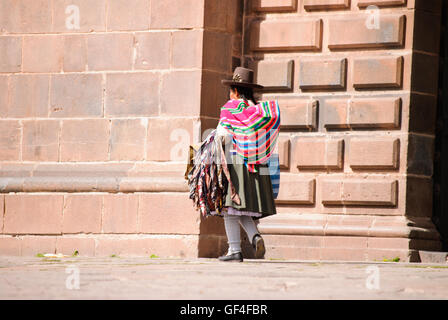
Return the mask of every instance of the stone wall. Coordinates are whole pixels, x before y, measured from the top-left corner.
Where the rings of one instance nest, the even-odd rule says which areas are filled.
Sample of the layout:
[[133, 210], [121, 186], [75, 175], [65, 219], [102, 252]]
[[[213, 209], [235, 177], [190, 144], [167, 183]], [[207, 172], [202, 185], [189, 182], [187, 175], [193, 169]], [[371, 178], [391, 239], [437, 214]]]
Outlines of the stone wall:
[[418, 249], [436, 250], [440, 248], [439, 237], [430, 219], [432, 212], [432, 182], [433, 152], [437, 88], [441, 1], [395, 0], [290, 0], [280, 1], [256, 0], [246, 16], [245, 61], [256, 69], [258, 82], [267, 86], [262, 98], [278, 98], [282, 113], [282, 130], [279, 147], [282, 170], [278, 210], [280, 214], [262, 221], [260, 227], [268, 240], [268, 255], [278, 258], [378, 260], [398, 257], [403, 261], [418, 260]]
[[53, 252], [68, 254], [78, 251], [82, 255], [120, 255], [197, 256], [200, 247], [200, 233], [206, 237], [210, 222], [202, 224], [199, 214], [193, 210], [186, 183], [183, 178], [189, 143], [201, 141], [201, 134], [205, 129], [216, 126], [219, 115], [219, 107], [227, 98], [227, 92], [219, 81], [232, 75], [232, 64], [239, 64], [241, 52], [242, 1], [180, 0], [13, 0], [1, 0], [0, 5], [0, 178], [0, 254], [24, 255]]
[[267, 258], [373, 260], [398, 257], [405, 261], [417, 261], [420, 249], [436, 250], [440, 248], [439, 237], [430, 219], [432, 212], [432, 180], [440, 22], [440, 0], [71, 0], [0, 0], [0, 212], [0, 254], [25, 255], [52, 252], [87, 255], [149, 255], [186, 257], [215, 256], [227, 249], [220, 219], [202, 219], [193, 209], [183, 177], [188, 144], [200, 141], [204, 130], [216, 126], [220, 107], [229, 97], [220, 80], [231, 76], [233, 68], [241, 64], [254, 68], [258, 82], [266, 86], [260, 97], [279, 100], [282, 112], [282, 126], [279, 146], [282, 172], [277, 215], [262, 220], [259, 226], [268, 245]]

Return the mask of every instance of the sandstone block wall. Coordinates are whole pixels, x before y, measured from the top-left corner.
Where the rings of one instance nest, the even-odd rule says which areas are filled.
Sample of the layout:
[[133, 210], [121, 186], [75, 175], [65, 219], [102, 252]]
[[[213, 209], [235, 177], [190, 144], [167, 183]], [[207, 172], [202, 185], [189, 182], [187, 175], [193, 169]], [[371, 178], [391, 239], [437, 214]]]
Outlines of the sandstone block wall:
[[[178, 0], [57, 0], [1, 0], [0, 8], [0, 254], [25, 255], [50, 252], [72, 253], [76, 250], [82, 255], [131, 254], [169, 256], [197, 256], [202, 247], [199, 235], [207, 235], [206, 225], [193, 209], [183, 177], [189, 143], [201, 141], [201, 132], [217, 124], [220, 104], [226, 101], [227, 93], [220, 80], [231, 75], [232, 65], [238, 65], [241, 54], [242, 1]], [[204, 244], [212, 249], [217, 243], [209, 241]]]
[[183, 175], [188, 144], [200, 141], [202, 132], [217, 125], [219, 108], [227, 99], [228, 92], [219, 80], [231, 76], [233, 68], [241, 64], [255, 69], [257, 81], [266, 87], [260, 97], [278, 100], [283, 114], [279, 149], [282, 174], [277, 216], [261, 220], [259, 227], [268, 245], [267, 258], [372, 260], [398, 257], [406, 261], [418, 261], [418, 250], [436, 250], [440, 248], [440, 239], [431, 221], [433, 153], [436, 106], [441, 0], [97, 0], [0, 0], [0, 254], [29, 255], [50, 252], [72, 253], [76, 250], [82, 255], [148, 255], [192, 257], [217, 255], [227, 249], [221, 221], [213, 219], [204, 220], [193, 210]]
[[418, 260], [417, 249], [440, 249], [440, 244], [437, 233], [430, 219], [432, 212], [432, 170], [438, 67], [441, 1], [307, 0], [271, 1], [253, 1], [246, 15], [245, 62], [257, 70], [257, 81], [267, 86], [261, 97], [278, 99], [282, 113], [282, 125], [280, 142], [281, 184], [278, 205], [279, 215], [266, 219], [260, 223], [261, 230], [269, 235], [269, 254], [276, 258], [288, 256], [315, 259], [340, 259], [373, 260], [398, 256], [403, 260]]

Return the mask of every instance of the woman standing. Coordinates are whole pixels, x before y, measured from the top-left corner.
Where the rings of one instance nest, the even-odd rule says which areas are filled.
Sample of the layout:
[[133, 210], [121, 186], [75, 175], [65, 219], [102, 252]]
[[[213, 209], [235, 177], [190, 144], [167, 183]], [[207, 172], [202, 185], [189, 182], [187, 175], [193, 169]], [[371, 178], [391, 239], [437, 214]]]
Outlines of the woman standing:
[[[232, 201], [230, 186], [227, 191], [223, 206], [223, 215], [229, 248], [226, 255], [219, 257], [219, 261], [243, 261], [241, 249], [240, 224], [242, 226], [255, 250], [255, 258], [262, 258], [265, 253], [265, 247], [263, 239], [259, 233], [254, 221], [276, 213], [273, 191], [269, 170], [266, 162], [272, 151], [271, 144], [276, 142], [280, 120], [278, 106], [275, 101], [266, 102], [264, 106], [272, 109], [274, 117], [269, 118], [270, 111], [265, 113], [260, 108], [254, 98], [253, 88], [259, 89], [264, 87], [253, 83], [253, 70], [237, 67], [234, 72], [232, 80], [222, 80], [223, 85], [229, 85], [229, 95], [230, 99], [221, 109], [220, 121], [215, 134], [227, 141], [232, 141], [233, 150], [229, 150], [227, 142], [225, 152], [230, 159], [228, 166], [232, 183], [240, 199], [239, 205]], [[239, 132], [249, 131], [251, 136], [259, 136], [266, 135], [266, 129], [273, 129], [262, 143], [263, 147], [259, 148], [257, 140], [256, 147], [250, 146], [246, 139], [240, 143], [235, 143]], [[252, 155], [256, 155], [259, 160], [259, 150], [263, 151], [262, 161], [249, 161]], [[250, 126], [249, 130], [244, 126]]]

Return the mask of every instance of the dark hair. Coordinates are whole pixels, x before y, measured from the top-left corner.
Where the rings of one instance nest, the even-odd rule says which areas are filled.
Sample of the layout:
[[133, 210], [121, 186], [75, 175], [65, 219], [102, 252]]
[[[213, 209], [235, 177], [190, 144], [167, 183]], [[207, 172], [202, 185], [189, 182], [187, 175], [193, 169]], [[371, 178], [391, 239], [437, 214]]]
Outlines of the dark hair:
[[231, 89], [238, 92], [240, 96], [243, 100], [247, 101], [251, 100], [254, 104], [257, 104], [257, 102], [254, 96], [253, 90], [251, 87], [247, 87], [231, 85]]

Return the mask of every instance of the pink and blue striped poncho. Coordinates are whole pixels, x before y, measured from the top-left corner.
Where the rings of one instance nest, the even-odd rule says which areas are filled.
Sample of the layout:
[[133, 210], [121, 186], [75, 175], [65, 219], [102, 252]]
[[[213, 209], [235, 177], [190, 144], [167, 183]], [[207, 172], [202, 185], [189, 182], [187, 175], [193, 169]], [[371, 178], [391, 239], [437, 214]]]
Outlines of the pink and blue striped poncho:
[[243, 100], [229, 100], [225, 105], [221, 107], [220, 120], [220, 124], [233, 134], [232, 148], [243, 158], [249, 172], [257, 172], [254, 164], [262, 164], [266, 163], [274, 150], [278, 137], [280, 125], [280, 110], [277, 100], [267, 101], [262, 101], [255, 105], [250, 105]]

